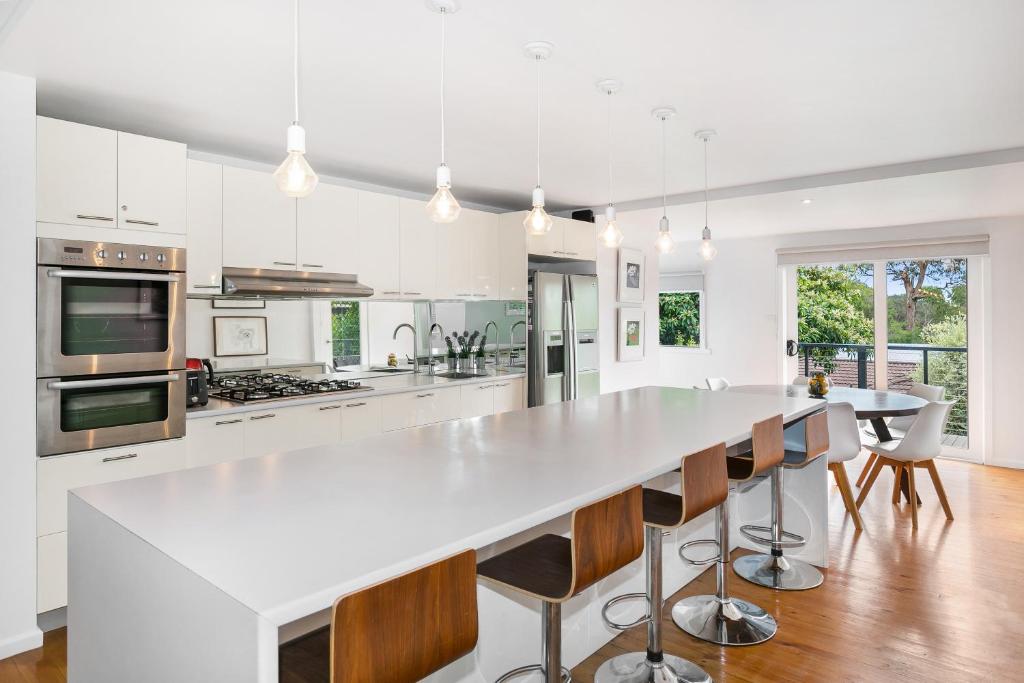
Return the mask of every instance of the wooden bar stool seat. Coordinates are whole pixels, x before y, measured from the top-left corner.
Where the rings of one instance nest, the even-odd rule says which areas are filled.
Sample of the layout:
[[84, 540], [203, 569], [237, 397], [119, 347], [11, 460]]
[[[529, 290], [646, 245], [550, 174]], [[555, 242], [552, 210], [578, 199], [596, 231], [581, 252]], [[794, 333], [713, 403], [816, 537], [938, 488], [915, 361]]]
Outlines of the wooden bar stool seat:
[[542, 672], [546, 683], [569, 683], [572, 675], [561, 664], [561, 604], [587, 588], [637, 559], [643, 552], [642, 488], [635, 486], [621, 492], [577, 509], [572, 513], [571, 538], [547, 534], [479, 563], [476, 571], [484, 579], [541, 600], [543, 605], [542, 624], [542, 664], [523, 666], [508, 672], [497, 679], [497, 683], [532, 672]]
[[[680, 546], [680, 557], [693, 566], [716, 562], [717, 591], [715, 595], [700, 595], [683, 598], [672, 607], [672, 618], [678, 627], [697, 638], [722, 645], [749, 645], [763, 642], [774, 636], [777, 631], [776, 620], [759, 606], [729, 595], [728, 590], [729, 565], [731, 561], [729, 530], [729, 504], [727, 496], [716, 508], [716, 539], [692, 541]], [[748, 455], [726, 457], [726, 470], [729, 480], [735, 483], [750, 480], [770, 470], [780, 463], [784, 456], [783, 433], [783, 417], [779, 415], [752, 425], [752, 452]], [[688, 549], [701, 544], [715, 544], [719, 550], [717, 556], [706, 559], [694, 560], [685, 555]]]
[[828, 413], [822, 410], [804, 419], [802, 424], [803, 428], [802, 443], [796, 443], [785, 449], [783, 459], [771, 469], [771, 505], [769, 526], [743, 525], [739, 531], [752, 542], [770, 547], [769, 554], [757, 554], [742, 556], [733, 565], [733, 569], [741, 578], [761, 586], [782, 590], [804, 590], [817, 587], [823, 582], [824, 576], [816, 567], [802, 560], [788, 559], [784, 556], [784, 549], [801, 547], [806, 544], [804, 537], [783, 530], [784, 495], [784, 470], [803, 468], [829, 451]]
[[335, 683], [412, 683], [428, 676], [472, 651], [476, 645], [478, 633], [476, 570], [476, 552], [467, 550], [454, 556], [338, 598], [333, 607], [330, 636], [330, 682]]
[[[662, 542], [665, 531], [676, 528], [723, 503], [728, 497], [728, 482], [725, 444], [718, 445], [682, 458], [680, 469], [680, 495], [649, 488], [643, 489], [643, 516], [647, 538], [646, 569], [646, 593], [632, 593], [614, 597], [605, 604], [601, 614], [607, 625], [620, 631], [645, 623], [648, 627], [647, 649], [643, 652], [632, 652], [617, 656], [603, 663], [596, 672], [595, 683], [625, 683], [655, 681], [666, 683], [710, 683], [710, 676], [694, 663], [677, 656], [662, 652], [661, 619], [663, 604]], [[608, 615], [609, 609], [620, 602], [644, 598], [647, 603], [646, 615], [631, 623], [616, 623]]]

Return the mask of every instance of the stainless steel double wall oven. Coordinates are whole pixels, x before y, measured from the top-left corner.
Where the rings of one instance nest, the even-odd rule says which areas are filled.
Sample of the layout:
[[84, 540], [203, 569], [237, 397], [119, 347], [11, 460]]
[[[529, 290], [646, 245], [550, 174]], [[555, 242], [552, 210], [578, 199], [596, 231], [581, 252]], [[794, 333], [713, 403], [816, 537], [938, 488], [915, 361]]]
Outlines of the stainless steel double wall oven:
[[184, 436], [185, 386], [185, 249], [40, 238], [37, 247], [37, 392], [38, 454], [42, 456], [153, 441]]

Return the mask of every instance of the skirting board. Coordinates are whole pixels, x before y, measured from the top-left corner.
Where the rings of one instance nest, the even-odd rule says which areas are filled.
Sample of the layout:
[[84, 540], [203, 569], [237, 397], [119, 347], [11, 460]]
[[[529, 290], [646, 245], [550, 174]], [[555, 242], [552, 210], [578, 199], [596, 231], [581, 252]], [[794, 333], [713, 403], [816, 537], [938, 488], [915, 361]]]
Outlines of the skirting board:
[[0, 660], [8, 658], [29, 650], [41, 647], [43, 643], [43, 633], [38, 627], [24, 633], [0, 642]]

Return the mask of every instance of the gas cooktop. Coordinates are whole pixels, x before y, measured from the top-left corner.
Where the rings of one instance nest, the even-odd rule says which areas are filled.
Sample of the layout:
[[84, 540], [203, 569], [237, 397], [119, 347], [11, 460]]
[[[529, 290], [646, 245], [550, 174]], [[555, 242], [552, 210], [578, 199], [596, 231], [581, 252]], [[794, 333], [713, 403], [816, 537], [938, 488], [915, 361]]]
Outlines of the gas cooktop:
[[316, 380], [297, 376], [278, 374], [252, 374], [248, 375], [224, 375], [215, 377], [209, 391], [209, 396], [243, 404], [285, 399], [372, 389], [372, 387], [364, 386], [358, 381], [334, 379], [328, 380]]

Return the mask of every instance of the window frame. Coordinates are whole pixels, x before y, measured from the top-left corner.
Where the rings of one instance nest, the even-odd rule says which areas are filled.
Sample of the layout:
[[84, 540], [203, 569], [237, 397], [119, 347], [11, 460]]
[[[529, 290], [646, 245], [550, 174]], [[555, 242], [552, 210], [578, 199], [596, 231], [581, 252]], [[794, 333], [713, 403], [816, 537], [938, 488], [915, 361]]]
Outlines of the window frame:
[[660, 331], [660, 294], [681, 294], [696, 293], [698, 298], [699, 332], [700, 337], [698, 346], [681, 346], [660, 344], [660, 332], [658, 337], [659, 343], [659, 349], [682, 353], [701, 354], [710, 354], [710, 348], [708, 344], [707, 330], [706, 294], [704, 289], [659, 289], [658, 294], [659, 314], [658, 318]]

